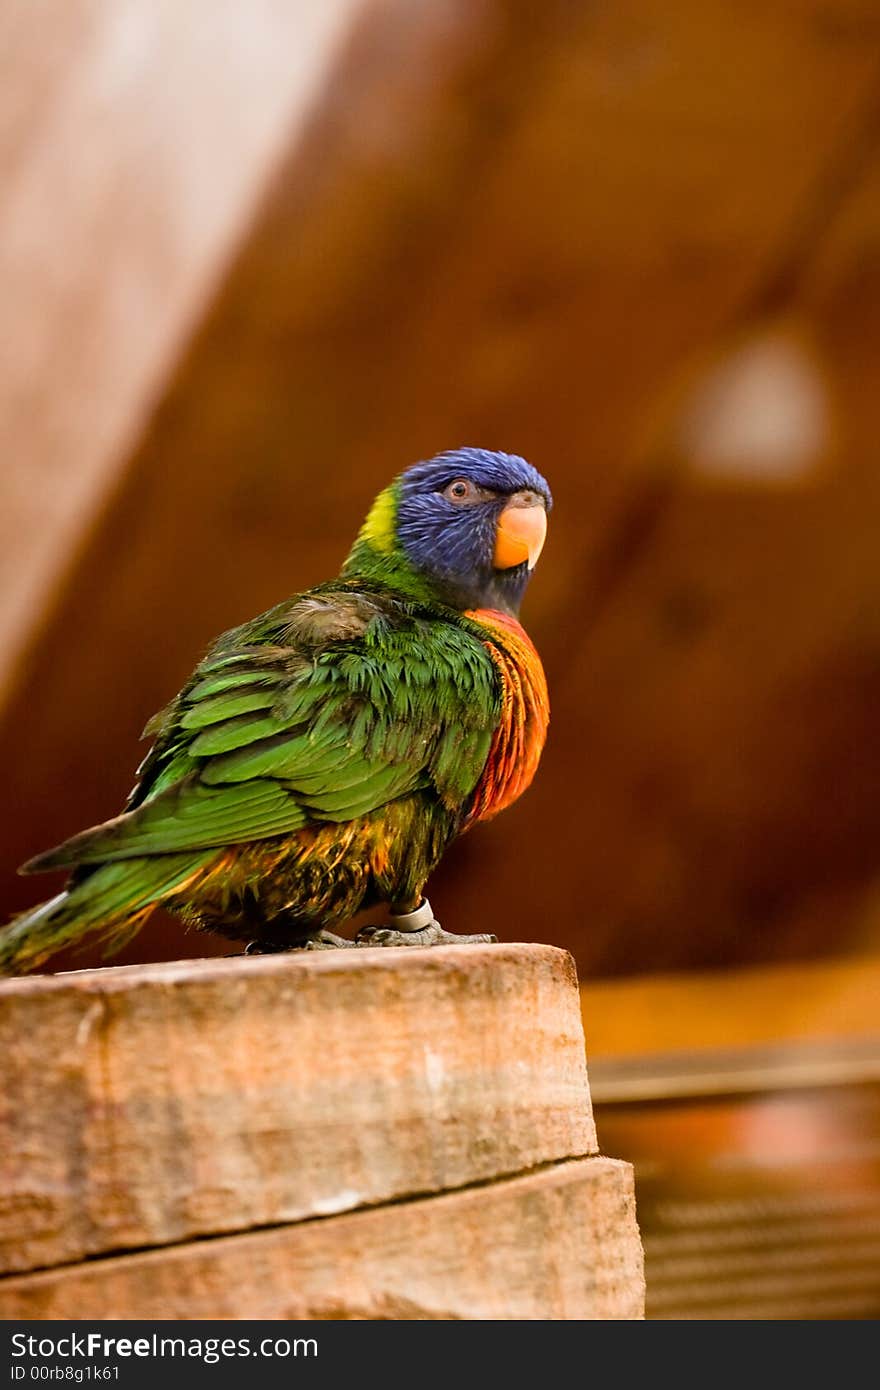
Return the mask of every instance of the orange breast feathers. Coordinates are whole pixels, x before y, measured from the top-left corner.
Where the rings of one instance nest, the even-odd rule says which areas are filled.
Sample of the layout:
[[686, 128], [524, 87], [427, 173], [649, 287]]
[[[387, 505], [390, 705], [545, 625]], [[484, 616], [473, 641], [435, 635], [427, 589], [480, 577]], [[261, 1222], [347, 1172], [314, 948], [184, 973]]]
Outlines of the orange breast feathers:
[[483, 772], [475, 790], [473, 803], [467, 817], [467, 825], [490, 818], [512, 804], [529, 786], [534, 776], [544, 747], [549, 719], [549, 699], [544, 671], [536, 649], [518, 621], [499, 611], [481, 608], [465, 615], [487, 630], [486, 648], [498, 668], [502, 685], [502, 706], [499, 726], [494, 736]]

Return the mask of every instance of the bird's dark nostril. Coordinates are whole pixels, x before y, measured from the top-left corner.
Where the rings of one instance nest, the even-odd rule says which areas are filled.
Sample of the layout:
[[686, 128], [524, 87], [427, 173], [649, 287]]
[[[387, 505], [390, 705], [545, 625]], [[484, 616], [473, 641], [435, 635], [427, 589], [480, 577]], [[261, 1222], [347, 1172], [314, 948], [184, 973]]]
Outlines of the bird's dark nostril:
[[522, 489], [513, 494], [509, 500], [509, 505], [526, 508], [536, 506], [544, 506], [544, 500], [542, 496], [535, 491], [530, 489]]

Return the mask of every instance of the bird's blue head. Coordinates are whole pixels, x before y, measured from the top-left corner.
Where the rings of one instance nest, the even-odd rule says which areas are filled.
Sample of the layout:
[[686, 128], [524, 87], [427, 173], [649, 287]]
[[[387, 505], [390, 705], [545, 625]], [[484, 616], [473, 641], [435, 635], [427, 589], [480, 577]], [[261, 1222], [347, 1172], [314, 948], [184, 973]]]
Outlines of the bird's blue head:
[[515, 455], [467, 447], [440, 454], [405, 471], [377, 497], [345, 566], [345, 575], [369, 575], [417, 597], [430, 598], [457, 609], [494, 608], [515, 614], [543, 544], [552, 497], [546, 480], [524, 459]]

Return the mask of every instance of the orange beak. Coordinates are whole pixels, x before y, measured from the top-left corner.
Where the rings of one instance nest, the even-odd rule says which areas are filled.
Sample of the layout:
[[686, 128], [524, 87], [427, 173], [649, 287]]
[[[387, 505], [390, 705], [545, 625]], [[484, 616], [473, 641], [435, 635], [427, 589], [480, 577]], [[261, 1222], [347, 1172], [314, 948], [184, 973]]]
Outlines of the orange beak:
[[539, 504], [526, 504], [513, 498], [498, 518], [493, 561], [495, 569], [508, 569], [527, 561], [529, 570], [534, 569], [543, 548], [547, 529], [547, 515], [544, 506]]

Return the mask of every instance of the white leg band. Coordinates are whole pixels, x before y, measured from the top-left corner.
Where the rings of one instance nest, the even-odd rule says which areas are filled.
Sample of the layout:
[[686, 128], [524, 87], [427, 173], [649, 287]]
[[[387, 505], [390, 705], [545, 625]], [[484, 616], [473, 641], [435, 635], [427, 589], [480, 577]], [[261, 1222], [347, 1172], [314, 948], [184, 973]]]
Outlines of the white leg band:
[[434, 920], [433, 910], [428, 900], [424, 898], [420, 905], [412, 911], [404, 914], [390, 915], [390, 922], [396, 929], [404, 932], [420, 930], [430, 925]]

